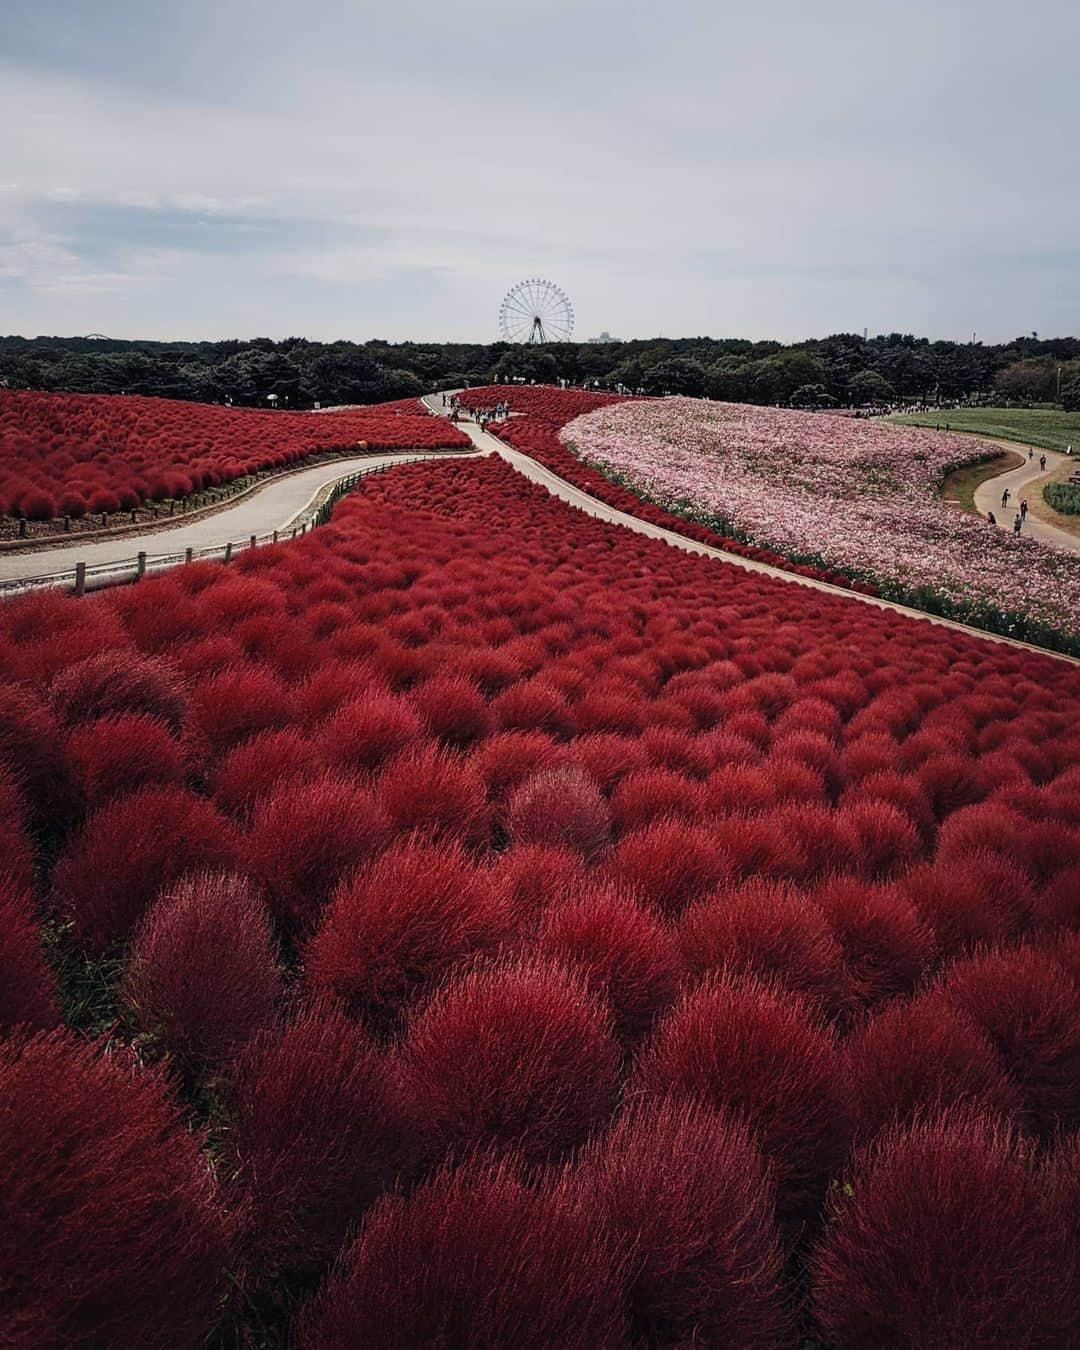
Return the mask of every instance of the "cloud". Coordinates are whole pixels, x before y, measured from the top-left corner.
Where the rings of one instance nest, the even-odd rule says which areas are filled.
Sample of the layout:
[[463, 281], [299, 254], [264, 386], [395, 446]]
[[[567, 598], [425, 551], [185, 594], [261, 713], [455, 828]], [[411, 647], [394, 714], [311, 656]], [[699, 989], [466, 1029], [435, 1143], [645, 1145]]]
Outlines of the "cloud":
[[500, 295], [522, 274], [549, 273], [572, 293], [583, 330], [795, 337], [836, 328], [905, 328], [945, 335], [1075, 327], [1075, 220], [1080, 206], [1068, 50], [1080, 24], [1073, 6], [1037, 0], [1021, 14], [992, 0], [979, 6], [829, 1], [809, 9], [790, 0], [741, 12], [680, 0], [662, 10], [637, 4], [467, 0], [449, 9], [430, 0], [399, 0], [393, 7], [315, 0], [301, 10], [283, 0], [173, 6], [106, 0], [87, 11], [56, 0], [9, 0], [0, 28], [0, 118], [20, 130], [0, 147], [0, 304], [11, 327], [68, 321], [74, 330], [100, 312], [86, 298], [103, 296], [117, 332], [202, 336], [251, 332], [350, 335], [492, 338]]

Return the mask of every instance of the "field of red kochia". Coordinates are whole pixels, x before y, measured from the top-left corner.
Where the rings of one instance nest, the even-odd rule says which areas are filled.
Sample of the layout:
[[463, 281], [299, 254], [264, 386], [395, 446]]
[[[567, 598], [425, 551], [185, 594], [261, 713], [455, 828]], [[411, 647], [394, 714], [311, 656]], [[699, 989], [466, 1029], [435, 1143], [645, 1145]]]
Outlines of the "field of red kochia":
[[1080, 683], [1075, 666], [694, 557], [574, 512], [494, 459], [411, 465], [369, 481], [308, 538], [243, 554], [232, 565], [198, 564], [82, 601], [44, 593], [0, 605], [0, 836], [7, 868], [0, 891], [0, 1343], [38, 1345], [395, 1347], [1058, 1347], [1080, 1338]]
[[145, 501], [179, 498], [258, 472], [291, 467], [318, 453], [355, 450], [362, 441], [369, 450], [467, 448], [469, 440], [446, 421], [428, 416], [417, 399], [338, 412], [318, 413], [242, 409], [139, 396], [55, 394], [0, 389], [0, 515], [18, 515], [34, 521], [135, 508]]

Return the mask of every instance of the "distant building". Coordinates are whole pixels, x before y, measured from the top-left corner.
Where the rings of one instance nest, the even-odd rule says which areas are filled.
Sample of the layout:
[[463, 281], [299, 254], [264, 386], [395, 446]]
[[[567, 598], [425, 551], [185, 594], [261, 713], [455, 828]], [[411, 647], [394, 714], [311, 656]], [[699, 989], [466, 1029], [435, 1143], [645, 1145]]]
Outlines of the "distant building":
[[599, 336], [588, 339], [589, 343], [611, 343], [621, 341], [621, 339], [614, 337], [604, 329]]

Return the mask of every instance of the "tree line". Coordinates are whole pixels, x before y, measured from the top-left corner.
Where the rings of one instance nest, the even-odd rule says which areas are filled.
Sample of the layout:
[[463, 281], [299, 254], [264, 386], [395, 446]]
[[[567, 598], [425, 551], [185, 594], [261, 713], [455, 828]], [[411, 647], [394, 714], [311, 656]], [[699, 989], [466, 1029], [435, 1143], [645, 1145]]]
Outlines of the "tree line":
[[517, 346], [505, 343], [317, 342], [301, 338], [184, 342], [12, 336], [0, 338], [0, 385], [41, 390], [140, 394], [248, 406], [312, 407], [348, 403], [372, 403], [412, 396], [429, 390], [515, 379], [583, 384], [655, 394], [676, 393], [733, 401], [808, 407], [863, 406], [871, 404], [983, 402], [1031, 405], [1060, 403], [1070, 410], [1080, 409], [1080, 338], [1041, 339], [1035, 334], [997, 345], [937, 341], [896, 333], [869, 339], [846, 333], [792, 344], [738, 339], [688, 338]]

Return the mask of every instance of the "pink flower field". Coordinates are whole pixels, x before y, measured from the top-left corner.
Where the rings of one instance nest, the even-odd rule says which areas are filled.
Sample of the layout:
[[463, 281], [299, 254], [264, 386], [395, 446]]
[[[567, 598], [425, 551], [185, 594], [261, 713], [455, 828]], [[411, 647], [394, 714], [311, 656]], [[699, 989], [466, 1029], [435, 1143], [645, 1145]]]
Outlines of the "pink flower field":
[[1022, 614], [1069, 633], [1080, 633], [1080, 562], [1069, 552], [989, 526], [937, 497], [945, 473], [994, 451], [987, 443], [931, 430], [770, 408], [673, 397], [661, 400], [624, 402], [581, 416], [563, 429], [563, 442], [580, 457], [666, 507], [687, 511], [704, 520], [720, 519], [756, 545], [847, 571], [903, 598], [929, 588], [960, 608]]

